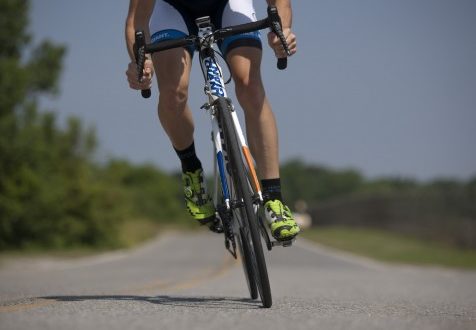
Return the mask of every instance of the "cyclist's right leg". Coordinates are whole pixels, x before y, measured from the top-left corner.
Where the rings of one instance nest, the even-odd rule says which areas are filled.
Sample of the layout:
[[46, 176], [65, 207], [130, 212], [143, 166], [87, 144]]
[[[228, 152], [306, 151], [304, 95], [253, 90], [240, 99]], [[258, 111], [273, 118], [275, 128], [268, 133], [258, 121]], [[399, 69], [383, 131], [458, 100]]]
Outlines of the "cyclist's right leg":
[[[164, 129], [171, 141], [175, 149], [182, 150], [190, 146], [193, 141], [193, 134], [194, 128], [192, 115], [187, 103], [190, 73], [192, 62], [190, 52], [182, 48], [177, 48], [153, 54], [152, 58], [160, 92], [159, 97], [158, 112], [159, 118]], [[162, 0], [156, 0], [149, 24], [150, 28], [151, 42], [156, 42], [179, 38], [188, 34], [187, 27], [180, 13], [170, 4]]]
[[152, 58], [157, 79], [159, 91], [158, 115], [161, 123], [166, 133], [170, 139], [174, 148], [178, 150], [183, 150], [190, 146], [193, 141], [194, 124], [192, 114], [187, 102], [188, 96], [188, 88], [191, 65], [191, 55], [184, 49], [174, 49], [154, 54]]
[[[200, 162], [196, 156], [193, 144], [194, 123], [191, 111], [187, 103], [189, 81], [192, 62], [191, 52], [184, 48], [177, 48], [153, 54], [152, 59], [158, 83], [159, 93], [158, 116], [163, 127], [179, 157], [182, 162], [184, 190], [187, 209], [195, 219], [203, 223], [209, 223], [215, 219], [215, 210], [206, 190], [204, 177]], [[180, 14], [175, 8], [163, 1], [157, 0], [153, 12], [150, 23], [151, 41], [154, 42], [183, 37], [188, 34], [186, 26]]]

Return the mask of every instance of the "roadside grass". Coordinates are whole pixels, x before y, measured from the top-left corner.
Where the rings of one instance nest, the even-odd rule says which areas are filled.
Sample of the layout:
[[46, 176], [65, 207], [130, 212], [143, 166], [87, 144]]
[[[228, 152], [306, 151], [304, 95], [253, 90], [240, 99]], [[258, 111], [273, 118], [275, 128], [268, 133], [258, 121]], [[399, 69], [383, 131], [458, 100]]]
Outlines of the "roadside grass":
[[186, 219], [190, 221], [176, 221], [172, 220], [168, 223], [158, 222], [145, 218], [139, 218], [133, 220], [125, 221], [122, 225], [119, 232], [119, 238], [120, 246], [124, 248], [128, 248], [136, 246], [156, 237], [159, 233], [169, 231], [194, 231], [204, 229], [191, 219]]
[[140, 218], [138, 219], [130, 220], [123, 223], [119, 231], [119, 245], [124, 248], [128, 248], [133, 247], [137, 245], [153, 238], [160, 232], [161, 228], [160, 224], [157, 223], [145, 218]]
[[318, 243], [349, 252], [387, 262], [402, 263], [420, 265], [428, 265], [472, 269], [476, 269], [476, 251], [459, 249], [436, 242], [424, 241], [388, 231], [363, 228], [355, 228], [336, 226], [329, 227], [321, 227], [309, 229], [303, 232], [303, 236]]

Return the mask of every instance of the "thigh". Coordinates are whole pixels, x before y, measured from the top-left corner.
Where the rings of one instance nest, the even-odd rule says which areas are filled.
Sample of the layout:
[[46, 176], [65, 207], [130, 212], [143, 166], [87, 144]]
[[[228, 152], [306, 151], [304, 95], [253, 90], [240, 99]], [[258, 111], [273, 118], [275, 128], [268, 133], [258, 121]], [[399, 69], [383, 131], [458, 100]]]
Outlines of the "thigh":
[[261, 74], [260, 70], [262, 54], [262, 50], [260, 48], [247, 46], [239, 46], [241, 47], [236, 47], [229, 51], [226, 58], [229, 65], [237, 87], [240, 85], [261, 84]]
[[[177, 48], [153, 54], [152, 58], [160, 92], [172, 91], [182, 91], [188, 87], [189, 80], [192, 61], [191, 62], [193, 49]], [[155, 5], [149, 23], [149, 27], [152, 43], [157, 42], [181, 38], [188, 35], [187, 25], [181, 13], [173, 6], [163, 0], [156, 0]]]
[[188, 88], [192, 63], [192, 58], [189, 52], [183, 48], [177, 48], [153, 54], [152, 57], [158, 85], [160, 92], [186, 92]]

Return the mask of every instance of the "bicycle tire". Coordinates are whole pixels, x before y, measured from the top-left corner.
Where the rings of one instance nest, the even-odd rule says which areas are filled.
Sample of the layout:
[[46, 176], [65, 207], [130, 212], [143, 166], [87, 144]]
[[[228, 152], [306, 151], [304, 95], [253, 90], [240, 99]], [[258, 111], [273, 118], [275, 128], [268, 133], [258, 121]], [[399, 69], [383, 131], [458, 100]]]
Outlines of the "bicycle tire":
[[257, 216], [254, 210], [251, 194], [249, 181], [241, 156], [240, 145], [231, 114], [229, 110], [229, 106], [228, 102], [224, 97], [217, 100], [218, 113], [224, 135], [225, 142], [232, 180], [237, 194], [237, 200], [242, 199], [244, 212], [240, 212], [246, 220], [241, 222], [241, 230], [243, 231], [244, 237], [251, 245], [250, 254], [250, 260], [262, 303], [265, 308], [271, 307], [272, 303], [271, 289], [270, 287], [266, 264], [261, 241], [261, 235], [259, 231]]
[[[235, 238], [238, 245], [238, 252], [240, 256], [241, 261], [248, 289], [251, 299], [254, 300], [258, 298], [258, 292], [257, 285], [251, 261], [252, 257], [251, 252], [251, 247], [248, 241], [245, 237], [244, 231], [240, 229], [238, 233], [235, 233]], [[232, 210], [233, 217], [236, 217], [235, 213], [237, 212], [240, 213], [239, 210]], [[234, 189], [233, 185], [229, 187], [233, 191]], [[233, 197], [236, 193], [232, 192]]]
[[258, 291], [255, 276], [251, 262], [252, 257], [251, 252], [251, 248], [250, 243], [246, 241], [245, 234], [240, 230], [238, 241], [242, 263], [243, 269], [245, 273], [245, 276], [247, 284], [251, 299], [256, 300], [258, 297]]

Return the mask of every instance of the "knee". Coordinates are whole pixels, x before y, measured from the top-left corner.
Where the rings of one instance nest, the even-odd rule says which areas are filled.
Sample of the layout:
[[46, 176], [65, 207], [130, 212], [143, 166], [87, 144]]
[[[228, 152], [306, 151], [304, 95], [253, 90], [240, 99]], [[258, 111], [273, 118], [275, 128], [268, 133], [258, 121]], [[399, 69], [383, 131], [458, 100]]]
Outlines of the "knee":
[[161, 86], [159, 93], [159, 111], [175, 112], [184, 110], [186, 106], [188, 99], [188, 86], [184, 85], [178, 86]]
[[234, 77], [235, 87], [235, 92], [239, 102], [245, 108], [259, 108], [263, 104], [265, 96], [264, 88], [262, 82], [260, 78], [253, 75], [243, 77]]

